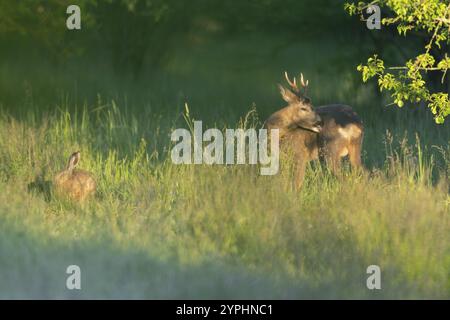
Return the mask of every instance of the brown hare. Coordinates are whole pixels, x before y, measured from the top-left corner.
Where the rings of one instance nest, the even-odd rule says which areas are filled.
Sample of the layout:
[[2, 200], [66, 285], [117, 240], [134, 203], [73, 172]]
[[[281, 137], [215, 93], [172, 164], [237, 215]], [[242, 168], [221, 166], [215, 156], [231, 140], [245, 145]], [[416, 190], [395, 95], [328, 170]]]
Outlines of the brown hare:
[[73, 200], [82, 201], [86, 199], [89, 196], [94, 194], [96, 190], [96, 183], [94, 179], [92, 174], [84, 170], [74, 169], [79, 164], [80, 160], [80, 153], [81, 152], [77, 151], [70, 156], [68, 164], [66, 169], [57, 174], [54, 179], [55, 189], [58, 194], [65, 196]]

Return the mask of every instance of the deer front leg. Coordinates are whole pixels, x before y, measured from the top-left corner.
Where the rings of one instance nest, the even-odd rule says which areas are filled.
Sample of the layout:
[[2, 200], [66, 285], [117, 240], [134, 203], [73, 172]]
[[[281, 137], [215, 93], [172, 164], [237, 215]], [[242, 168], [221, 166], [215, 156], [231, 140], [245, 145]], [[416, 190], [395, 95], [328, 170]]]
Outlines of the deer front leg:
[[295, 190], [299, 190], [302, 186], [304, 179], [306, 167], [306, 162], [303, 160], [296, 160], [294, 166], [294, 188]]

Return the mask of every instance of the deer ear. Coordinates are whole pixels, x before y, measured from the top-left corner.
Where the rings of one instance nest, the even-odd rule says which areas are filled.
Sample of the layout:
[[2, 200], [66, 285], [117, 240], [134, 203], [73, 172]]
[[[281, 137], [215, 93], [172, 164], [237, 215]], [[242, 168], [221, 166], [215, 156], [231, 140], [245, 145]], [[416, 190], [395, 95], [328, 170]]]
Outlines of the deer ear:
[[282, 85], [278, 85], [280, 90], [280, 93], [283, 99], [284, 100], [289, 103], [299, 102], [299, 99], [295, 93], [294, 94], [291, 90], [284, 88]]
[[72, 170], [78, 165], [80, 158], [80, 152], [75, 152], [70, 156], [68, 166], [68, 170]]

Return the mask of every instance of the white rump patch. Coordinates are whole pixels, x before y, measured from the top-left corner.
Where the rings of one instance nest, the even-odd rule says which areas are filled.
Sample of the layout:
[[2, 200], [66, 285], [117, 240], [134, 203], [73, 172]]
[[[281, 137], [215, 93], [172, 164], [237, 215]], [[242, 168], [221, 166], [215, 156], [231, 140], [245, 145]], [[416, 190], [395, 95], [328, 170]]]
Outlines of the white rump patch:
[[342, 127], [338, 128], [338, 131], [341, 136], [348, 140], [350, 140], [354, 138], [358, 138], [360, 136], [361, 132], [360, 128], [359, 128], [356, 126], [351, 124], [343, 128]]

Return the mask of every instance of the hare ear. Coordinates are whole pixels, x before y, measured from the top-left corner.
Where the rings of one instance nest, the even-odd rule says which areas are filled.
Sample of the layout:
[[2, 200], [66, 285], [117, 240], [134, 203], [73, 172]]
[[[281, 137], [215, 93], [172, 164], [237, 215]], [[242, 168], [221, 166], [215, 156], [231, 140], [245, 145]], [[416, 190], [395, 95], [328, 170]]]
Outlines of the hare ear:
[[80, 152], [75, 152], [70, 156], [68, 166], [68, 170], [73, 170], [78, 164], [80, 160]]

